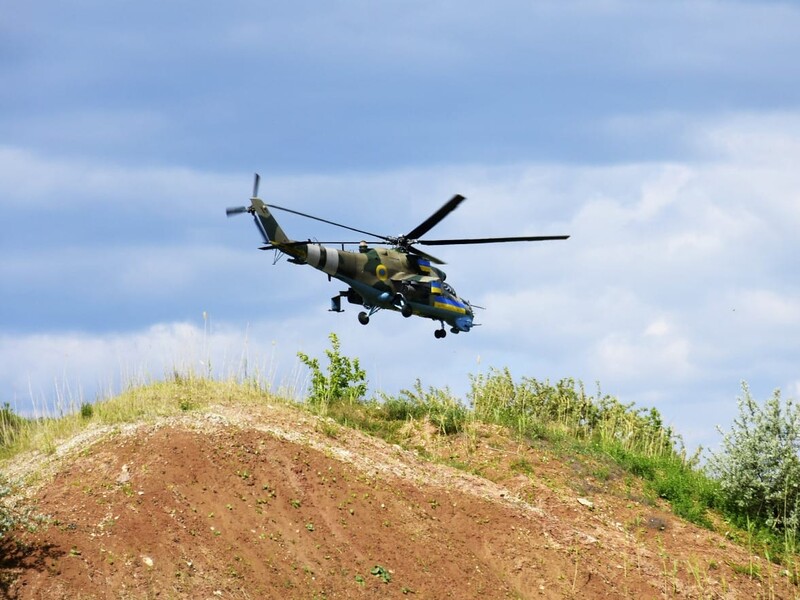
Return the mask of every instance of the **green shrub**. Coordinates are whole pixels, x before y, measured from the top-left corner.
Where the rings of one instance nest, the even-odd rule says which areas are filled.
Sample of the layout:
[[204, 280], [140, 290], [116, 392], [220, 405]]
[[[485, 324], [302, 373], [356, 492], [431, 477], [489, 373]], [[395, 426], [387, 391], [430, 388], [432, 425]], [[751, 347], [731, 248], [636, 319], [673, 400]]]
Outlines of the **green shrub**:
[[83, 402], [80, 407], [80, 414], [82, 418], [86, 420], [91, 419], [94, 413], [94, 409], [93, 404], [87, 402]]
[[737, 399], [739, 414], [729, 431], [723, 435], [720, 451], [711, 455], [708, 466], [709, 472], [718, 480], [727, 510], [740, 524], [747, 520], [763, 525], [777, 532], [789, 532], [794, 539], [800, 527], [800, 434], [800, 408], [790, 399], [783, 402], [778, 389], [762, 406], [752, 398], [747, 384], [742, 382], [743, 395]]
[[329, 337], [331, 344], [331, 348], [325, 351], [329, 361], [327, 375], [321, 371], [318, 359], [312, 358], [301, 352], [297, 354], [302, 363], [306, 365], [311, 371], [311, 391], [308, 398], [308, 402], [317, 409], [325, 412], [328, 406], [332, 403], [344, 400], [352, 402], [363, 398], [367, 390], [366, 373], [361, 367], [357, 358], [351, 359], [341, 354], [339, 340], [335, 333], [330, 333]]

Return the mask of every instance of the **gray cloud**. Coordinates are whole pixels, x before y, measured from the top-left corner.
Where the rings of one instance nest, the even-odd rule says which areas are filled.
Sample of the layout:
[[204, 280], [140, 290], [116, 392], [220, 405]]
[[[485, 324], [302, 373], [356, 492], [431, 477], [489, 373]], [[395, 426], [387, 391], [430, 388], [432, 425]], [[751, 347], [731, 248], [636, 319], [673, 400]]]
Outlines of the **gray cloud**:
[[[787, 3], [709, 2], [596, 2], [460, 4], [444, 1], [424, 3], [331, 3], [308, 10], [303, 4], [232, 2], [222, 10], [213, 6], [85, 3], [68, 9], [50, 1], [32, 11], [20, 8], [6, 34], [14, 51], [0, 69], [7, 90], [0, 98], [0, 135], [8, 144], [98, 160], [110, 154], [126, 155], [130, 164], [194, 165], [225, 170], [254, 162], [279, 166], [281, 170], [372, 169], [471, 162], [501, 164], [517, 161], [601, 162], [675, 159], [692, 150], [668, 123], [675, 114], [703, 118], [725, 111], [794, 109], [800, 99], [797, 67], [799, 10]], [[633, 135], [625, 125], [657, 113], [665, 117], [652, 136]]]

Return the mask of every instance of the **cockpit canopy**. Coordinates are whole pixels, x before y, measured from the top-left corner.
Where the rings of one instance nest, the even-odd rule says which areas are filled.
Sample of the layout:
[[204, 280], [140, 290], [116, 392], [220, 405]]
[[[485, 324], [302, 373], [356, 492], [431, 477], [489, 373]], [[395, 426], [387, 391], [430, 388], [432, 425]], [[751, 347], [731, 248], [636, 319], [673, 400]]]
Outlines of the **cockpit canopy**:
[[448, 284], [449, 283], [442, 282], [441, 286], [442, 286], [443, 291], [444, 291], [449, 295], [455, 298], [459, 298], [456, 292], [453, 287]]

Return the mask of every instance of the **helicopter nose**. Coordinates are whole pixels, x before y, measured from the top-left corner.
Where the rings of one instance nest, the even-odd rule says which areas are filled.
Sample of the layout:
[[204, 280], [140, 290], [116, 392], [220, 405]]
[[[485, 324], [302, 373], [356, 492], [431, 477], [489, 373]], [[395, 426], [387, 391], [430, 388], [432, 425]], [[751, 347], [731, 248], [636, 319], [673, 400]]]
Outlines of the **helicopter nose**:
[[473, 317], [471, 314], [467, 314], [467, 315], [457, 318], [454, 323], [457, 329], [466, 332], [470, 331], [473, 325]]

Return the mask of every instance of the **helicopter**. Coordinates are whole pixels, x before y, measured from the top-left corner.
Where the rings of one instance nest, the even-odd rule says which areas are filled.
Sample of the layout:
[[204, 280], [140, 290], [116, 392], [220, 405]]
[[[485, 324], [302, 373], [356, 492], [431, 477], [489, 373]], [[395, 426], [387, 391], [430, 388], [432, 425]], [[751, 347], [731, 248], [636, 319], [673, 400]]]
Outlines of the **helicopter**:
[[[404, 235], [394, 236], [381, 235], [273, 204], [268, 204], [258, 197], [260, 177], [256, 172], [249, 206], [230, 207], [225, 210], [228, 217], [244, 213], [250, 213], [265, 244], [259, 250], [276, 250], [275, 262], [285, 254], [289, 263], [311, 266], [344, 283], [349, 287], [331, 298], [331, 312], [343, 313], [342, 298], [364, 309], [358, 313], [358, 321], [366, 326], [374, 314], [381, 310], [397, 311], [404, 317], [418, 316], [438, 321], [441, 326], [433, 332], [437, 340], [446, 337], [448, 325], [451, 333], [469, 332], [474, 326], [474, 309], [479, 307], [460, 297], [452, 286], [445, 282], [446, 274], [440, 267], [444, 262], [417, 246], [434, 246], [560, 240], [568, 239], [569, 235], [438, 239], [421, 239], [466, 199], [457, 193], [424, 221]], [[282, 211], [325, 223], [378, 240], [322, 242], [309, 240], [301, 241], [289, 239], [269, 209]], [[346, 245], [358, 245], [358, 251], [346, 251]], [[373, 247], [374, 243], [391, 247]]]

